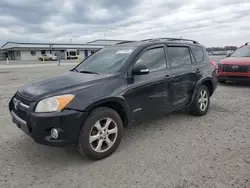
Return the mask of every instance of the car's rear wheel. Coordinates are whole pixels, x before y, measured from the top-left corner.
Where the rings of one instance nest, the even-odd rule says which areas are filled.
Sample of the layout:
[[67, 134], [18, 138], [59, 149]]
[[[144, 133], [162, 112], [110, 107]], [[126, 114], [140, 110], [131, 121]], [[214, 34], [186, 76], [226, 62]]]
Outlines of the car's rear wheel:
[[107, 157], [113, 153], [117, 148], [121, 142], [123, 130], [123, 124], [119, 114], [115, 111], [109, 108], [104, 107], [100, 107], [92, 111], [89, 116], [84, 123], [79, 137], [78, 144], [78, 149], [81, 154], [85, 155], [91, 159], [95, 160], [99, 160]]
[[51, 58], [49, 58], [49, 61], [53, 61], [53, 59]]
[[194, 100], [189, 109], [190, 113], [198, 116], [202, 116], [206, 114], [208, 111], [210, 104], [210, 94], [208, 89], [206, 85], [201, 85], [197, 92]]

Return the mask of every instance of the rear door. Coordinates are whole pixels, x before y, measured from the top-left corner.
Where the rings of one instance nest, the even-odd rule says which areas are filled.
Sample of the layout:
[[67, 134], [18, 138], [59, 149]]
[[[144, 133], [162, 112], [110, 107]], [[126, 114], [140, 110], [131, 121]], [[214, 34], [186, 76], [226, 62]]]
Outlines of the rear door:
[[168, 45], [167, 50], [167, 55], [170, 66], [171, 74], [171, 82], [170, 86], [171, 90], [173, 104], [173, 108], [177, 108], [181, 106], [185, 105], [190, 101], [193, 91], [195, 85], [198, 79], [197, 74], [199, 74], [199, 69], [198, 71], [195, 62], [195, 60], [190, 50], [190, 46], [180, 45]]

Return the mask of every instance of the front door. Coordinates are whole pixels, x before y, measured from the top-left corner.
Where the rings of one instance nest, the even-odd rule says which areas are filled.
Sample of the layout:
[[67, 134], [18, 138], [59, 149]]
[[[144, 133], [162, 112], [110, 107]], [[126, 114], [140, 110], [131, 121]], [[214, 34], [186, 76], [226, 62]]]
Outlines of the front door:
[[171, 76], [172, 74], [171, 81], [172, 79], [170, 86], [172, 93], [173, 108], [177, 108], [187, 104], [190, 100], [192, 93], [194, 87], [197, 79], [197, 77], [195, 73], [196, 66], [191, 55], [190, 50], [188, 46], [168, 46], [167, 49], [168, 59], [170, 64]]
[[137, 75], [133, 76], [133, 78], [128, 81], [128, 91], [125, 95], [130, 107], [132, 119], [135, 120], [142, 120], [165, 112], [171, 108], [171, 104], [169, 100], [168, 79], [169, 78], [165, 76], [169, 74], [167, 67], [165, 48], [162, 44], [157, 46], [151, 47], [144, 50], [135, 61], [134, 65], [139, 64], [145, 64], [148, 68], [150, 72], [144, 75]]

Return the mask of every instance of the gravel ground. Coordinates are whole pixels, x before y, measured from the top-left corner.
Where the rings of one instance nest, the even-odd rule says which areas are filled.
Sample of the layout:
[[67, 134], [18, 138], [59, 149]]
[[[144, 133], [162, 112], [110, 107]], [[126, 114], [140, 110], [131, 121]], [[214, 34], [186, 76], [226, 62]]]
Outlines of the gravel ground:
[[103, 160], [94, 162], [82, 157], [72, 149], [52, 148], [36, 144], [33, 140], [20, 131], [12, 122], [8, 110], [8, 102], [18, 87], [32, 80], [47, 76], [58, 74], [71, 68], [70, 66], [51, 66], [47, 67], [19, 68], [11, 69], [5, 68], [0, 71], [0, 167], [0, 187], [18, 188], [22, 187], [37, 188], [48, 187], [52, 188], [56, 187], [119, 188], [147, 187], [191, 188], [199, 187], [204, 188], [216, 187], [221, 188], [235, 187], [250, 188], [250, 107], [250, 84], [232, 84], [220, 85], [211, 100], [211, 109], [205, 117], [196, 117], [178, 112], [126, 129], [123, 140], [117, 151], [111, 156]]

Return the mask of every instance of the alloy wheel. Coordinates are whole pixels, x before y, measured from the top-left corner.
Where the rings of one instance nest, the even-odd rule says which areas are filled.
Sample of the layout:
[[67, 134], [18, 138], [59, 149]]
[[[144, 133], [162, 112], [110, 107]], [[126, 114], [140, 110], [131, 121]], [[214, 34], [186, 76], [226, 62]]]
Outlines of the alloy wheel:
[[199, 101], [199, 106], [201, 111], [205, 111], [208, 105], [208, 94], [206, 90], [202, 89], [200, 92], [199, 98], [198, 103]]
[[90, 132], [89, 139], [89, 143], [91, 147], [95, 152], [100, 153], [104, 152], [110, 149], [114, 144], [117, 138], [118, 132], [118, 128], [116, 123], [113, 119], [109, 118], [104, 118], [97, 121], [92, 128]]

